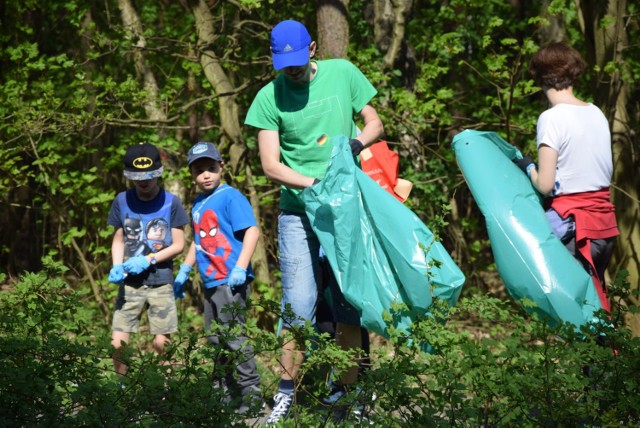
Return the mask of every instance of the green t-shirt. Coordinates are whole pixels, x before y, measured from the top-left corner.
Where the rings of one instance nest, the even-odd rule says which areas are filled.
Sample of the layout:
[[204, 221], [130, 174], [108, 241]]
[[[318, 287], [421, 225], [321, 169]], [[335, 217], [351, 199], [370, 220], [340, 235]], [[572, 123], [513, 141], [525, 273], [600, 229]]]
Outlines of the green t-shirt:
[[[377, 92], [360, 70], [348, 61], [341, 59], [317, 61], [317, 73], [309, 84], [295, 84], [281, 74], [258, 92], [246, 116], [245, 124], [261, 129], [279, 131], [281, 160], [284, 164], [303, 175], [320, 179], [324, 177], [333, 145], [332, 138], [341, 134], [351, 139], [356, 136], [355, 114], [361, 111]], [[304, 205], [297, 195], [300, 191], [282, 186], [280, 204], [280, 209], [304, 213]]]

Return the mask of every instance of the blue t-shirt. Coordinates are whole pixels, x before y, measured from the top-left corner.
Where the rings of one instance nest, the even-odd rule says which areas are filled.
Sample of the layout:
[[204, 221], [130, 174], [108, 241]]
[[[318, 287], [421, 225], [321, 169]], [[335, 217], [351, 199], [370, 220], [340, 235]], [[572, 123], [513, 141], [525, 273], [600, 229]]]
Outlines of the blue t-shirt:
[[[248, 228], [257, 225], [252, 208], [247, 198], [236, 189], [226, 184], [222, 184], [211, 193], [197, 195], [192, 210], [194, 240], [196, 247], [196, 262], [205, 288], [210, 288], [227, 283], [228, 275], [235, 266], [243, 245], [244, 232]], [[247, 270], [247, 278], [253, 278], [253, 273], [250, 264]]]
[[[125, 250], [123, 259], [157, 252], [171, 245], [172, 241], [171, 229], [181, 227], [189, 223], [189, 218], [179, 199], [174, 195], [162, 189], [155, 198], [149, 201], [143, 201], [138, 198], [134, 188], [118, 194], [112, 204], [107, 223], [117, 228], [123, 228]], [[150, 267], [142, 273], [137, 275], [127, 275], [124, 283], [130, 285], [161, 285], [173, 282], [173, 260], [167, 260]]]

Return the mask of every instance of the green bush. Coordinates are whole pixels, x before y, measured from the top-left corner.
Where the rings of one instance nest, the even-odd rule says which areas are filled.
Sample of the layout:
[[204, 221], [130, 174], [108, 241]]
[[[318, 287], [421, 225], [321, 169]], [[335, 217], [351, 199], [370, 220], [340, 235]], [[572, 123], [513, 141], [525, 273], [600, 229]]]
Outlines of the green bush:
[[[362, 374], [359, 392], [353, 391], [338, 409], [321, 405], [330, 366], [339, 372], [352, 363], [349, 353], [338, 349], [327, 334], [319, 335], [309, 326], [293, 330], [294, 337], [310, 349], [296, 385], [300, 405], [285, 426], [300, 426], [359, 425], [357, 419], [338, 419], [351, 404], [359, 403], [370, 409], [369, 420], [377, 426], [627, 426], [640, 424], [640, 343], [627, 329], [611, 327], [631, 308], [618, 307], [601, 322], [578, 330], [569, 324], [553, 327], [509, 303], [486, 295], [462, 299], [455, 308], [433, 307], [433, 316], [416, 322], [409, 332], [395, 332], [388, 340], [375, 341], [372, 350], [373, 367]], [[224, 395], [210, 380], [234, 365], [214, 367], [212, 362], [224, 352], [208, 345], [200, 328], [177, 335], [163, 357], [132, 345], [123, 352], [131, 370], [124, 379], [113, 374], [108, 326], [82, 302], [83, 295], [69, 288], [64, 279], [65, 267], [45, 257], [42, 272], [25, 274], [11, 290], [0, 293], [0, 401], [2, 426], [124, 426], [135, 424], [158, 426], [249, 425], [224, 402]], [[266, 398], [275, 392], [278, 377], [276, 360], [284, 339], [251, 325], [248, 329], [262, 376], [263, 392]], [[619, 296], [630, 291], [623, 275], [614, 281], [613, 294]], [[275, 316], [281, 315], [275, 301], [263, 300], [254, 303]], [[219, 335], [236, 335], [239, 327], [214, 327]], [[431, 346], [432, 353], [422, 352], [425, 342]], [[224, 354], [230, 361], [243, 355]]]

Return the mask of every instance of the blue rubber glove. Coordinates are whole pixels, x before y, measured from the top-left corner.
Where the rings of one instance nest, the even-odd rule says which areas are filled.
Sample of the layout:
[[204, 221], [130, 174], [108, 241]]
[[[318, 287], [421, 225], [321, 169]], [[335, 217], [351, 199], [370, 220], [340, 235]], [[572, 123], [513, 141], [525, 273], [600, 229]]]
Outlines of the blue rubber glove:
[[130, 258], [125, 262], [123, 266], [125, 271], [130, 274], [135, 275], [139, 274], [145, 271], [150, 265], [147, 260], [146, 256], [142, 255]]
[[112, 283], [119, 284], [123, 282], [125, 277], [125, 272], [123, 266], [123, 264], [117, 264], [112, 267], [109, 274], [108, 280]]
[[364, 149], [364, 145], [363, 144], [360, 140], [356, 139], [351, 139], [349, 142], [352, 153], [354, 157], [360, 154], [360, 152]]
[[190, 265], [182, 263], [180, 267], [178, 274], [176, 276], [173, 284], [174, 296], [177, 299], [184, 298], [185, 294], [183, 290], [184, 285], [189, 278], [189, 274], [193, 268]]
[[531, 172], [530, 173], [531, 169], [536, 168], [536, 165], [533, 160], [530, 156], [525, 156], [521, 159], [514, 159], [514, 163], [524, 172], [529, 176], [530, 176]]
[[235, 289], [235, 288], [243, 285], [246, 281], [246, 269], [241, 268], [236, 265], [232, 270], [229, 276], [228, 280], [228, 284], [230, 288]]

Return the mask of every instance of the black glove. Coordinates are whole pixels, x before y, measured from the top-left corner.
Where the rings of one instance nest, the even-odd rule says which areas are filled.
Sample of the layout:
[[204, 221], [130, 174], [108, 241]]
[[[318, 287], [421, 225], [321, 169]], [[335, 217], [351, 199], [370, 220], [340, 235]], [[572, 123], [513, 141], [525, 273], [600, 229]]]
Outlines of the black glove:
[[362, 142], [357, 139], [351, 139], [349, 142], [351, 148], [352, 154], [354, 157], [360, 154], [360, 153], [364, 148], [364, 146]]
[[530, 169], [536, 167], [536, 165], [533, 160], [530, 156], [525, 156], [521, 159], [515, 159], [513, 160], [519, 168], [529, 176], [530, 176]]

